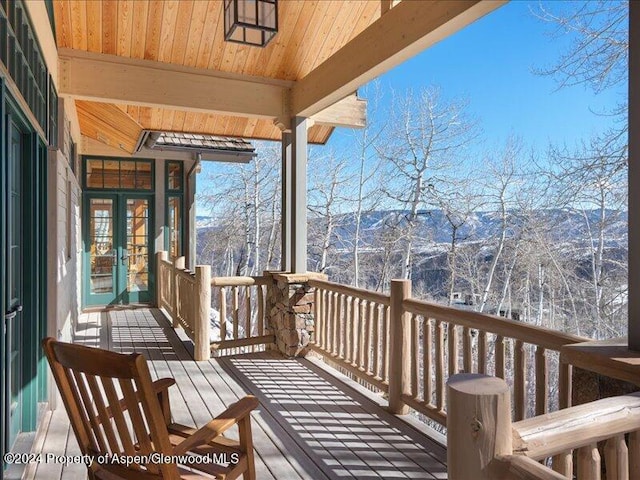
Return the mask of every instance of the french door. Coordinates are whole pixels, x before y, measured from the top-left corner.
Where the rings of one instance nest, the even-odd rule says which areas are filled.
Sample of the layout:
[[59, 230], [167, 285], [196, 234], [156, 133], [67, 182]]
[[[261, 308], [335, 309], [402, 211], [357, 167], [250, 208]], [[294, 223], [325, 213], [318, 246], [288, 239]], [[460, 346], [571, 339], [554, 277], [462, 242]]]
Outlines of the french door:
[[7, 309], [4, 315], [5, 335], [5, 353], [3, 378], [5, 382], [6, 402], [5, 410], [7, 417], [6, 445], [10, 448], [22, 430], [23, 406], [23, 375], [24, 351], [22, 347], [23, 339], [23, 289], [24, 273], [23, 202], [23, 189], [24, 139], [24, 134], [8, 114], [7, 119], [8, 158], [7, 187], [7, 226], [5, 243], [6, 275], [3, 292]]
[[84, 233], [85, 305], [109, 305], [150, 302], [152, 290], [150, 268], [152, 257], [152, 209], [153, 195], [145, 195], [126, 193], [92, 193], [85, 195], [83, 223]]

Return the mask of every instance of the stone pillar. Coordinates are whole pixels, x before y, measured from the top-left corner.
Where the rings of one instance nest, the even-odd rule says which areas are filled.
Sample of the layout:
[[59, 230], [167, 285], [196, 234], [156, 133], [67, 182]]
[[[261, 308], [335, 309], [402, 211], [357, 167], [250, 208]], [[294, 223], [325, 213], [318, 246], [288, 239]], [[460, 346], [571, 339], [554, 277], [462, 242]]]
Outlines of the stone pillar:
[[271, 277], [272, 281], [268, 283], [267, 296], [267, 311], [269, 315], [269, 326], [274, 332], [276, 349], [288, 357], [305, 356], [308, 351], [308, 345], [314, 333], [314, 289], [308, 282], [313, 279], [326, 280], [326, 275], [315, 273], [296, 274], [276, 272], [265, 272], [265, 276]]

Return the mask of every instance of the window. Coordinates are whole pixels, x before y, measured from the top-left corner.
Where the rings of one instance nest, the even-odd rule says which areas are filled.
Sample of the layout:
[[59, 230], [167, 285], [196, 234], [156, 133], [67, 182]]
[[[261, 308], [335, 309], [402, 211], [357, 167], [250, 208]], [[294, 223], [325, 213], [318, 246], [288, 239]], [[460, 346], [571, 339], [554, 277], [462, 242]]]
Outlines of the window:
[[170, 259], [174, 259], [182, 255], [182, 204], [182, 196], [177, 196], [173, 195], [168, 197], [168, 209], [167, 213], [168, 231], [168, 250]]
[[170, 259], [174, 259], [183, 255], [183, 171], [183, 163], [178, 161], [167, 161], [165, 172], [167, 197], [166, 224], [166, 231], [167, 247]]
[[183, 162], [169, 161], [167, 164], [166, 175], [167, 173], [167, 191], [178, 191], [182, 192], [183, 188]]
[[84, 184], [87, 189], [112, 189], [135, 190], [144, 190], [149, 191], [153, 189], [153, 163], [149, 160], [125, 160], [104, 158], [106, 159], [87, 158], [85, 161]]

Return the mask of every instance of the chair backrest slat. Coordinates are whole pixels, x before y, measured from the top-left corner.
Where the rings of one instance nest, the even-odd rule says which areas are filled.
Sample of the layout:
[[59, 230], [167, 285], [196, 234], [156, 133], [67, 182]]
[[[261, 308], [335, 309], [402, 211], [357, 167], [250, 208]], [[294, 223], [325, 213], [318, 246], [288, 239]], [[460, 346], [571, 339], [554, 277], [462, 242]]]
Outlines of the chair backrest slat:
[[100, 453], [109, 453], [106, 440], [102, 431], [101, 431], [93, 400], [87, 389], [84, 376], [80, 372], [72, 371], [76, 386], [80, 394], [84, 408], [88, 416], [93, 434], [98, 444]]
[[[134, 432], [142, 455], [148, 455], [153, 451], [148, 430], [139, 407], [138, 399], [134, 388], [130, 379], [119, 379], [120, 386], [127, 405], [127, 411], [132, 422]], [[157, 473], [158, 470], [156, 465], [151, 464], [148, 466], [150, 471]]]
[[116, 425], [118, 436], [123, 446], [124, 454], [131, 456], [135, 455], [135, 450], [128, 426], [120, 406], [120, 400], [113, 383], [113, 379], [109, 378], [103, 378], [103, 386], [112, 415]]
[[[109, 415], [108, 415], [102, 391], [99, 386], [97, 378], [93, 375], [85, 375], [93, 400], [97, 409], [98, 415], [102, 429], [106, 437], [111, 453], [118, 454], [123, 453], [115, 434]], [[110, 380], [109, 378], [100, 380]]]

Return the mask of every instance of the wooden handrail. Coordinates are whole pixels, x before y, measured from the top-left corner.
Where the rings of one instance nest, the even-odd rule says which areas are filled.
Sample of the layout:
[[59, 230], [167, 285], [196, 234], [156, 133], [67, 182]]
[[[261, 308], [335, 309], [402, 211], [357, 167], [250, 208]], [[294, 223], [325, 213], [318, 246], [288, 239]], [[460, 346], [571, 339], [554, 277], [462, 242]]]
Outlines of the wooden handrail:
[[240, 286], [266, 285], [268, 283], [268, 279], [263, 276], [234, 276], [230, 277], [213, 277], [211, 280], [211, 287]]
[[350, 296], [387, 306], [390, 306], [391, 302], [390, 295], [363, 289], [322, 280], [311, 279], [307, 282], [311, 287], [329, 290], [336, 293]]
[[523, 342], [541, 346], [548, 349], [558, 350], [564, 345], [583, 342], [588, 340], [587, 338], [548, 329], [494, 315], [454, 308], [411, 298], [403, 302], [404, 309], [415, 314], [448, 322], [461, 326], [480, 330], [505, 337], [514, 338]]
[[603, 399], [557, 411], [546, 415], [534, 417], [512, 424], [514, 437], [513, 442], [514, 452], [527, 456], [533, 459], [538, 460], [564, 452], [593, 444], [620, 435], [640, 429], [640, 392], [633, 394]]

